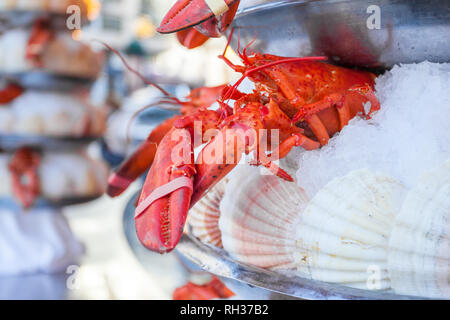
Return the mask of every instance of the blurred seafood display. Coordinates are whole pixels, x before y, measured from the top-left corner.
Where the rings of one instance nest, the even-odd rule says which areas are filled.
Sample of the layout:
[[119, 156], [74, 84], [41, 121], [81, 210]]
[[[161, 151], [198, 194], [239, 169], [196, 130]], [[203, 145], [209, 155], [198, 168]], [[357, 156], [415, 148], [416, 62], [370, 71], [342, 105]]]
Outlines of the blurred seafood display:
[[[175, 249], [184, 232], [217, 249], [235, 261], [279, 273], [359, 289], [430, 298], [449, 298], [449, 210], [448, 179], [450, 172], [450, 138], [445, 120], [450, 116], [449, 101], [450, 69], [447, 63], [424, 62], [394, 65], [391, 70], [353, 68], [335, 64], [339, 59], [325, 52], [323, 56], [304, 55], [292, 57], [251, 50], [258, 44], [258, 37], [241, 48], [239, 39], [230, 29], [227, 46], [219, 58], [241, 77], [233, 84], [195, 89], [182, 101], [153, 82], [142, 80], [160, 91], [164, 97], [154, 103], [177, 106], [182, 113], [166, 120], [153, 130], [139, 148], [118, 167], [108, 180], [108, 194], [113, 197], [120, 195], [131, 183], [149, 170], [136, 203], [135, 219], [137, 236], [146, 249], [165, 254]], [[177, 32], [178, 42], [190, 49], [200, 46], [211, 37], [219, 37], [231, 25], [241, 1], [194, 1], [178, 0], [157, 29], [161, 33]], [[240, 65], [229, 58], [229, 47], [237, 38], [238, 45], [234, 47]], [[381, 65], [356, 64], [360, 67], [381, 67]], [[262, 6], [261, 12], [269, 12], [270, 6]], [[262, 131], [269, 131], [268, 136], [263, 136]]]
[[[51, 200], [65, 199], [73, 197], [78, 198], [98, 197], [104, 193], [107, 177], [108, 170], [102, 162], [93, 159], [82, 152], [46, 152], [42, 155], [38, 152], [27, 149], [20, 149], [12, 155], [6, 154], [0, 154], [0, 176], [4, 183], [0, 187], [0, 197], [7, 197], [14, 195], [19, 199], [24, 201], [27, 207], [32, 205], [36, 197], [41, 197]], [[22, 176], [29, 176], [31, 181], [29, 187], [35, 190], [34, 194], [29, 196], [25, 195], [28, 186], [17, 183], [19, 182]], [[34, 158], [35, 165], [26, 158]]]
[[105, 192], [108, 170], [104, 163], [88, 152], [88, 148], [93, 141], [103, 135], [106, 128], [106, 106], [92, 104], [90, 100], [90, 89], [103, 67], [104, 52], [93, 50], [91, 46], [78, 40], [65, 23], [71, 5], [80, 15], [80, 26], [85, 23], [94, 3], [89, 0], [75, 0], [53, 1], [42, 0], [28, 1], [10, 1], [0, 0], [0, 177], [2, 181], [0, 188], [0, 223], [3, 227], [0, 245], [4, 250], [1, 258], [0, 274], [5, 276], [26, 273], [49, 273], [64, 272], [68, 265], [78, 262], [84, 251], [83, 246], [78, 242], [62, 212], [62, 208], [69, 205], [86, 203], [98, 198]]

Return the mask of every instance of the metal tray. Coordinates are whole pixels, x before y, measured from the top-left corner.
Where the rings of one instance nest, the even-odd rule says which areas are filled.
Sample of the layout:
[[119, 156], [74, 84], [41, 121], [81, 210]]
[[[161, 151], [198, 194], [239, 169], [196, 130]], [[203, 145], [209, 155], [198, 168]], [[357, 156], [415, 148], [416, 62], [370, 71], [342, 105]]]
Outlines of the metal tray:
[[21, 135], [0, 134], [0, 149], [4, 151], [10, 152], [22, 147], [29, 147], [42, 150], [53, 150], [57, 151], [62, 150], [76, 150], [85, 147], [92, 142], [96, 141], [97, 137], [85, 137], [81, 138], [65, 137], [51, 137], [43, 136]]
[[[188, 227], [188, 233], [184, 234], [175, 250], [193, 264], [203, 270], [218, 276], [236, 293], [245, 299], [260, 299], [264, 297], [272, 299], [304, 299], [317, 300], [321, 299], [348, 300], [406, 300], [427, 299], [419, 297], [399, 295], [388, 292], [379, 292], [352, 288], [334, 284], [311, 280], [291, 275], [266, 270], [241, 263], [229, 257], [226, 251], [203, 243], [189, 233]], [[139, 194], [138, 191], [129, 201], [126, 206], [123, 217], [124, 232], [134, 254], [144, 267], [149, 268], [148, 261], [155, 262], [154, 253], [147, 250], [139, 243], [136, 235], [134, 219], [135, 202]]]
[[[233, 23], [234, 32], [231, 46], [236, 50], [239, 36], [242, 47], [256, 39], [250, 47], [251, 51], [286, 56], [299, 56], [326, 55], [332, 61], [341, 65], [375, 68], [389, 68], [396, 64], [418, 62], [426, 60], [434, 62], [450, 62], [450, 1], [430, 0], [320, 0], [304, 1], [277, 1], [240, 10]], [[380, 11], [380, 30], [371, 18], [378, 7]]]

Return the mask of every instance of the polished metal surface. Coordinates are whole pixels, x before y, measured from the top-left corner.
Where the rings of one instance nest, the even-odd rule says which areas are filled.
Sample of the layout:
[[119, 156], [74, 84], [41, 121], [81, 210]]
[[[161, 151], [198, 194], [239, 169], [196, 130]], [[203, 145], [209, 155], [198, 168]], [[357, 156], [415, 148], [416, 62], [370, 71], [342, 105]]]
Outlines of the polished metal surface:
[[224, 250], [204, 244], [194, 237], [190, 235], [184, 235], [176, 249], [186, 257], [204, 270], [225, 278], [237, 280], [249, 286], [281, 294], [290, 297], [315, 300], [321, 299], [344, 300], [373, 300], [377, 299], [388, 300], [423, 299], [418, 297], [398, 295], [388, 292], [379, 292], [352, 288], [339, 285], [316, 281], [289, 274], [285, 274], [266, 270], [241, 263], [229, 257]]
[[[428, 60], [434, 62], [450, 62], [450, 1], [430, 0], [317, 0], [315, 1], [277, 1], [245, 9], [239, 11], [232, 25], [234, 29], [232, 47], [237, 50], [238, 38], [240, 37], [241, 48], [255, 39], [254, 43], [250, 46], [251, 51], [286, 56], [298, 56], [327, 55], [331, 61], [342, 65], [375, 68], [388, 68], [400, 63], [410, 63]], [[374, 20], [378, 12], [379, 7], [379, 20]], [[379, 21], [379, 30], [375, 22]]]

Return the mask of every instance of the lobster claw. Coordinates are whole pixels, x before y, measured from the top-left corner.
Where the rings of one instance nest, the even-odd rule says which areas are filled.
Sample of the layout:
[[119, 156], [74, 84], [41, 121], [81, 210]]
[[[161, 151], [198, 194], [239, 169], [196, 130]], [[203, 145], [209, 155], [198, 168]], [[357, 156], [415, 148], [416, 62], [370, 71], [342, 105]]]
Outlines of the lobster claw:
[[144, 183], [135, 213], [135, 219], [137, 235], [142, 244], [150, 250], [163, 253], [173, 250], [181, 238], [189, 209], [193, 205], [192, 198], [194, 191], [194, 180], [197, 174], [193, 148], [202, 144], [203, 139], [195, 139], [208, 130], [216, 127], [222, 112], [205, 109], [191, 115], [185, 116], [175, 121], [174, 126], [164, 137], [159, 144], [154, 160]]
[[184, 29], [190, 28], [195, 26], [198, 31], [209, 37], [219, 37], [223, 31], [225, 31], [231, 23], [235, 15], [239, 5], [240, 0], [178, 0], [166, 15], [157, 31], [161, 33], [171, 33], [180, 31]]
[[180, 44], [189, 49], [193, 49], [202, 45], [206, 42], [209, 38], [195, 29], [186, 29], [177, 32], [177, 38]]
[[[189, 208], [193, 189], [193, 177], [195, 173], [195, 168], [191, 135], [188, 129], [182, 128], [172, 128], [159, 145], [154, 161], [148, 174], [139, 198], [135, 218], [137, 235], [142, 244], [150, 250], [162, 253], [169, 252], [174, 249], [181, 237]], [[182, 151], [181, 155], [176, 151]]]

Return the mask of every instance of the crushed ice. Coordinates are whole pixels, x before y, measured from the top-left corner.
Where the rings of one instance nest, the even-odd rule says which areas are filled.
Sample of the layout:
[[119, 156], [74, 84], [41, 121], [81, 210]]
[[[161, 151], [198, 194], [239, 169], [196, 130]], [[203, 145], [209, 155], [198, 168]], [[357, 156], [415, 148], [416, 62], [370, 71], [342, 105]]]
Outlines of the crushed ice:
[[406, 64], [395, 66], [392, 70], [377, 78], [375, 87], [377, 96], [381, 104], [381, 109], [369, 121], [358, 118], [353, 119], [340, 133], [331, 139], [328, 145], [318, 150], [301, 152], [297, 174], [299, 185], [305, 189], [309, 196], [313, 196], [321, 188], [335, 177], [346, 175], [352, 170], [367, 168], [389, 175], [397, 179], [407, 187], [411, 187], [425, 170], [429, 170], [450, 158], [450, 64], [438, 64], [425, 61], [417, 64]]

